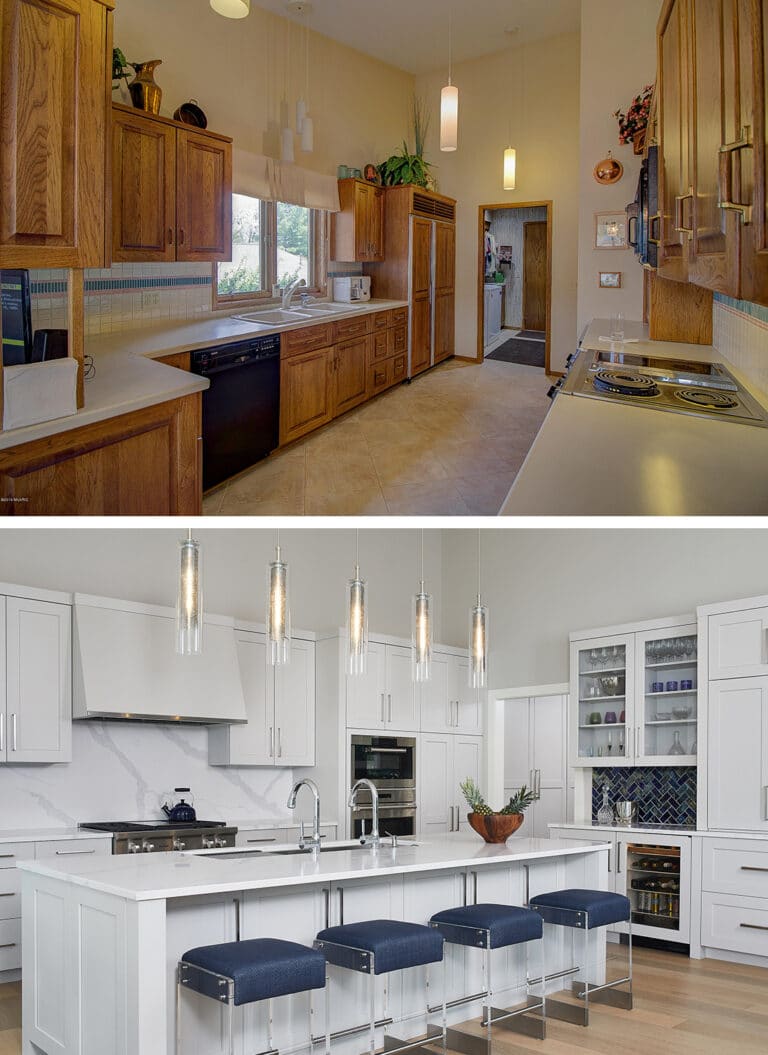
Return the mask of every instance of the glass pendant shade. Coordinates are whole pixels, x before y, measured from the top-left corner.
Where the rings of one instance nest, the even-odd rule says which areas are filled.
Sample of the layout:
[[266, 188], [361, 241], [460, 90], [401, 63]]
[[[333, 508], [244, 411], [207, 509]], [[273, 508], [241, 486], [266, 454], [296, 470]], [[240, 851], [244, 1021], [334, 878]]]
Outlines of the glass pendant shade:
[[199, 542], [191, 538], [191, 532], [188, 538], [180, 540], [180, 555], [176, 626], [176, 651], [182, 655], [190, 655], [199, 654], [202, 650], [203, 611], [202, 600], [202, 562]]
[[284, 162], [294, 162], [294, 142], [293, 131], [289, 126], [282, 129], [281, 140], [281, 160]]
[[475, 688], [485, 688], [487, 675], [488, 631], [488, 608], [481, 603], [481, 599], [478, 594], [477, 602], [470, 610], [469, 633], [469, 651], [470, 655], [469, 674], [469, 686]]
[[248, 16], [250, 9], [250, 0], [210, 0], [210, 5], [213, 10], [227, 18], [238, 19], [244, 18]]
[[297, 101], [296, 106], [296, 131], [299, 136], [303, 133], [305, 119], [307, 115], [307, 106], [305, 100], [302, 98]]
[[352, 676], [364, 675], [367, 666], [368, 638], [367, 583], [360, 576], [359, 569], [356, 565], [353, 579], [348, 580], [348, 601], [347, 624], [348, 649], [347, 658], [347, 673]]
[[458, 113], [459, 97], [458, 88], [450, 84], [442, 88], [441, 97], [440, 122], [440, 150], [444, 152], [452, 152], [457, 150], [458, 130]]
[[413, 597], [412, 616], [412, 658], [413, 680], [417, 682], [424, 682], [430, 679], [431, 668], [432, 627], [431, 623], [432, 597], [424, 591], [424, 580], [420, 584], [419, 592]]
[[290, 617], [288, 591], [288, 564], [281, 559], [280, 547], [276, 546], [276, 559], [269, 563], [267, 573], [267, 585], [268, 589], [266, 618], [268, 654], [270, 665], [275, 666], [286, 664], [290, 657]]
[[305, 115], [303, 122], [303, 126], [301, 136], [301, 148], [304, 153], [312, 153], [314, 144], [314, 137], [313, 120], [311, 116]]
[[516, 150], [510, 147], [504, 151], [503, 182], [503, 189], [507, 191], [514, 191], [516, 188]]

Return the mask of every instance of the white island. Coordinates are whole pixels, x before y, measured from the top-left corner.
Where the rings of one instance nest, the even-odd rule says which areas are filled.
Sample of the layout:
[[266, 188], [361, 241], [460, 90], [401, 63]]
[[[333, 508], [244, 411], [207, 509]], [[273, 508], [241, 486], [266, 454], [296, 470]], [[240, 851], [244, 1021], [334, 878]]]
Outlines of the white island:
[[[23, 1055], [170, 1055], [174, 1050], [175, 967], [182, 953], [196, 946], [236, 940], [258, 937], [282, 938], [310, 945], [318, 931], [326, 926], [380, 918], [426, 923], [434, 912], [468, 903], [491, 902], [521, 905], [535, 893], [568, 887], [608, 888], [608, 845], [514, 837], [507, 845], [485, 845], [475, 835], [428, 837], [396, 847], [336, 849], [332, 843], [316, 854], [245, 850], [23, 861]], [[397, 1022], [399, 1035], [417, 1036], [425, 1030], [423, 967], [392, 976], [385, 1003], [382, 985], [377, 1019]], [[184, 992], [184, 1055], [217, 1055], [225, 1050], [222, 1007], [196, 994]], [[331, 986], [331, 1028], [335, 1032], [364, 1027], [368, 1019], [367, 977], [333, 970]], [[282, 1055], [307, 1049], [307, 994], [300, 994], [275, 1001], [274, 1040]], [[446, 945], [446, 996], [449, 1001], [480, 991], [479, 961], [474, 950]], [[500, 998], [516, 1004], [525, 969], [524, 952], [519, 946], [499, 953], [493, 986]], [[245, 1055], [266, 1048], [261, 1007], [237, 1008], [238, 1051]], [[571, 967], [570, 943], [556, 933], [547, 936], [547, 974]], [[353, 1053], [365, 1049], [367, 1037], [353, 1033], [334, 1042], [334, 1052]], [[479, 1013], [479, 1003], [464, 1003], [449, 1010], [449, 1022], [460, 1022]], [[600, 970], [604, 950], [596, 939], [592, 969]], [[440, 972], [435, 972], [431, 999], [440, 1002]], [[322, 1016], [313, 1032], [322, 1033]]]

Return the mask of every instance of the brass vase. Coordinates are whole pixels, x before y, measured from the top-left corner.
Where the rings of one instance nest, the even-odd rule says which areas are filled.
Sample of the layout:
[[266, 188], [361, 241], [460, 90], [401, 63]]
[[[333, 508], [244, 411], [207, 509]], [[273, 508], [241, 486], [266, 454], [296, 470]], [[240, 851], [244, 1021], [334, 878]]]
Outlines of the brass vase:
[[153, 114], [159, 114], [162, 95], [162, 89], [154, 82], [154, 70], [163, 61], [158, 59], [134, 64], [136, 76], [129, 86], [129, 90], [134, 107]]

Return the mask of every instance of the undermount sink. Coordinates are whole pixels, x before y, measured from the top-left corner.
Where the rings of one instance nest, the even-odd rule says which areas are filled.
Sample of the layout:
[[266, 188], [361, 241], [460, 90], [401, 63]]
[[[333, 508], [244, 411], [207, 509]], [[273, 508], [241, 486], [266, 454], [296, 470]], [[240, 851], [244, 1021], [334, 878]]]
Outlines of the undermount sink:
[[312, 316], [305, 311], [277, 309], [272, 309], [263, 311], [240, 314], [231, 317], [241, 321], [263, 323], [273, 325], [287, 324], [305, 321]]
[[[272, 856], [308, 855], [313, 852], [312, 847], [282, 846], [283, 847], [241, 848], [211, 851], [192, 851], [193, 855], [204, 856], [210, 860], [250, 859], [255, 857]], [[369, 844], [362, 844], [358, 841], [351, 841], [321, 847], [319, 852], [323, 855], [330, 853], [348, 851], [373, 851]], [[398, 844], [403, 847], [411, 847], [419, 845], [411, 841]], [[389, 844], [385, 839], [381, 845], [381, 849], [391, 849]]]
[[347, 313], [356, 309], [357, 305], [349, 304], [339, 305], [325, 304], [321, 306], [301, 306], [300, 312], [315, 315], [324, 315], [342, 313]]

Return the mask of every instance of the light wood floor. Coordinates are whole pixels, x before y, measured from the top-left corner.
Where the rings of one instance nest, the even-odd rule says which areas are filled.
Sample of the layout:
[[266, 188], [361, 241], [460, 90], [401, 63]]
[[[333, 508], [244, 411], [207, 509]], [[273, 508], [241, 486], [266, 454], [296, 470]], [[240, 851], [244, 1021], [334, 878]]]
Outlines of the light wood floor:
[[[768, 1052], [768, 970], [711, 960], [695, 961], [679, 955], [635, 948], [635, 1008], [631, 1013], [605, 1006], [593, 1007], [589, 1028], [549, 1020], [547, 1041], [541, 1042], [496, 1031], [498, 1055], [589, 1055], [764, 1055]], [[0, 1055], [21, 1055], [20, 1014], [20, 984], [0, 986]]]

